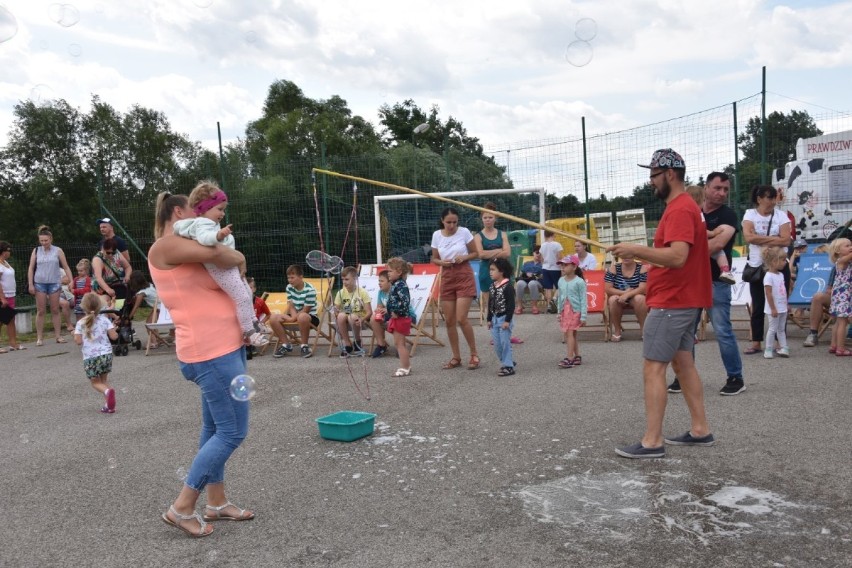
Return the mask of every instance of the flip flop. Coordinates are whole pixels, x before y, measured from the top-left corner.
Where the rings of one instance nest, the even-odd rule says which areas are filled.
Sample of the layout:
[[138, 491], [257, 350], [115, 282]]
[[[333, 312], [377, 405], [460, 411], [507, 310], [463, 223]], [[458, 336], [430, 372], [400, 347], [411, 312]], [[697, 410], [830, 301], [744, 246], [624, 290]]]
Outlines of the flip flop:
[[612, 334], [611, 339], [610, 337], [611, 342], [620, 342], [622, 338], [622, 335], [618, 334]]
[[405, 377], [410, 375], [411, 373], [410, 369], [403, 368], [399, 368], [393, 373], [392, 377]]
[[852, 351], [851, 351], [847, 349], [837, 349], [834, 355], [838, 357], [845, 357], [852, 356]]
[[515, 344], [523, 344], [524, 342], [523, 340], [518, 337], [511, 337], [510, 342], [510, 343]]
[[3, 354], [8, 353], [8, 349], [4, 348], [0, 348], [0, 354]]
[[38, 339], [36, 343], [36, 346], [40, 347], [44, 345], [44, 344], [43, 340]]
[[762, 349], [753, 347], [754, 346], [749, 347], [743, 351], [744, 354], [749, 355], [760, 353], [762, 352]]
[[56, 339], [56, 343], [61, 344], [67, 343], [67, 340], [61, 337]]

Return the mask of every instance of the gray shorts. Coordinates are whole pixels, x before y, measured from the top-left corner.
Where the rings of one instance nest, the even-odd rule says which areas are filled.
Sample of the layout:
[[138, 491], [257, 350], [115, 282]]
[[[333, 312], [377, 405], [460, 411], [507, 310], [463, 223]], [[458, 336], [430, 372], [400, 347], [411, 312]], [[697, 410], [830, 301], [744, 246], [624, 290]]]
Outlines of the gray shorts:
[[676, 351], [692, 351], [694, 344], [694, 335], [696, 318], [700, 312], [700, 308], [667, 309], [651, 308], [647, 317], [643, 330], [643, 357], [648, 360], [664, 362], [671, 362], [674, 358]]

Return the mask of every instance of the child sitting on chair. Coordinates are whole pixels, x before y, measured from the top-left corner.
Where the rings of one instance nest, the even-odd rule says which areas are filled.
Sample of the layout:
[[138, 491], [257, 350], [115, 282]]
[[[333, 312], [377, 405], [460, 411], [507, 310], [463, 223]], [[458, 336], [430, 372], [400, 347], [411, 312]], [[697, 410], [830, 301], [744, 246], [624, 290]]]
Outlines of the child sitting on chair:
[[[228, 201], [226, 194], [212, 182], [202, 181], [190, 192], [189, 203], [197, 217], [174, 222], [174, 231], [176, 235], [195, 240], [205, 246], [216, 246], [218, 243], [235, 250], [235, 240], [231, 233], [231, 224], [220, 228], [220, 223], [224, 217]], [[244, 337], [254, 345], [261, 346], [269, 341], [260, 333], [260, 328], [254, 316], [253, 303], [253, 296], [249, 287], [243, 277], [244, 267], [223, 269], [211, 263], [204, 265], [210, 275], [225, 293], [229, 295], [235, 302], [238, 320]]]
[[287, 313], [271, 315], [270, 326], [280, 342], [272, 357], [280, 358], [293, 351], [293, 346], [288, 342], [283, 325], [290, 324], [297, 324], [299, 329], [301, 341], [300, 351], [302, 358], [310, 358], [313, 353], [308, 343], [311, 327], [319, 326], [320, 321], [317, 315], [317, 291], [312, 285], [304, 281], [302, 268], [298, 265], [290, 265], [286, 271], [288, 283], [286, 290], [288, 301]]
[[[363, 356], [364, 352], [361, 341], [361, 332], [364, 322], [369, 322], [372, 315], [371, 299], [368, 292], [363, 288], [357, 286], [357, 270], [350, 266], [344, 268], [341, 272], [343, 286], [335, 296], [333, 308], [338, 332], [341, 342], [341, 358], [352, 356]], [[353, 338], [351, 341], [348, 335], [351, 327]]]

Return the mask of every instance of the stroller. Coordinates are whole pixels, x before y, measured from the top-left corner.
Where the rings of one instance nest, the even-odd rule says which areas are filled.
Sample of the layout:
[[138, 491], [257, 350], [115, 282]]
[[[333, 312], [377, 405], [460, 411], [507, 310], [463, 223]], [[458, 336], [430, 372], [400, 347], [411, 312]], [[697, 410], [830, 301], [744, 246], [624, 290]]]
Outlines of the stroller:
[[132, 309], [132, 304], [125, 300], [120, 309], [114, 309], [102, 310], [101, 313], [118, 315], [118, 320], [116, 325], [118, 336], [117, 340], [113, 341], [113, 352], [115, 356], [127, 356], [131, 345], [137, 350], [141, 350], [142, 344], [141, 340], [135, 338], [135, 331], [132, 325], [132, 320], [130, 316]]

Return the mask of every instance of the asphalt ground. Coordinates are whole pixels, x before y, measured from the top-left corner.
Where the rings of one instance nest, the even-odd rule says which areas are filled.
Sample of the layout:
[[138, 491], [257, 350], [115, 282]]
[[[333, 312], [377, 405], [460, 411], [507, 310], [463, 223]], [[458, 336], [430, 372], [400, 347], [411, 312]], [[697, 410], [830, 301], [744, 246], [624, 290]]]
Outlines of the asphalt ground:
[[[250, 523], [216, 523], [213, 536], [193, 541], [159, 519], [180, 488], [179, 470], [188, 468], [195, 451], [200, 421], [198, 388], [181, 377], [174, 353], [144, 356], [144, 351], [116, 358], [111, 380], [119, 395], [115, 415], [98, 413], [102, 400], [87, 384], [77, 346], [53, 344], [0, 356], [3, 371], [0, 550], [1, 566], [656, 566], [850, 566], [852, 555], [852, 450], [849, 445], [852, 392], [852, 359], [829, 356], [824, 341], [818, 348], [801, 348], [803, 333], [790, 327], [791, 358], [764, 360], [761, 355], [744, 356], [747, 391], [735, 397], [718, 396], [725, 377], [713, 337], [696, 346], [711, 427], [719, 442], [713, 447], [670, 447], [664, 460], [634, 461], [616, 457], [612, 448], [638, 441], [644, 426], [640, 342], [634, 330], [618, 344], [602, 342], [598, 333], [582, 335], [583, 366], [565, 371], [555, 365], [565, 355], [553, 315], [519, 316], [515, 333], [527, 341], [516, 347], [517, 375], [501, 379], [485, 327], [474, 326], [484, 365], [478, 370], [440, 370], [449, 348], [422, 346], [412, 360], [412, 376], [392, 379], [396, 358], [339, 360], [318, 352], [312, 359], [260, 357], [249, 362], [249, 372], [258, 383], [249, 436], [228, 463], [228, 497], [258, 514]], [[377, 413], [375, 434], [350, 444], [320, 439], [315, 419], [341, 409]], [[688, 414], [680, 395], [670, 395], [665, 433], [678, 434], [688, 429]], [[354, 389], [353, 379], [372, 394], [368, 402]]]

